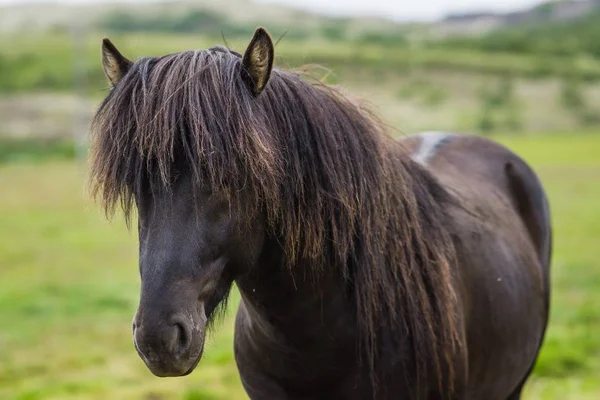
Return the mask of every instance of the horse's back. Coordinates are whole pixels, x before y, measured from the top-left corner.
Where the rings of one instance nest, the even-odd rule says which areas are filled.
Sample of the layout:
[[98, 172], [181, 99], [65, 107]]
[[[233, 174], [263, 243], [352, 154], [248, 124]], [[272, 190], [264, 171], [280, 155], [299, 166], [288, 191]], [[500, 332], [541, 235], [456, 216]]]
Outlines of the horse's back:
[[498, 190], [498, 194], [506, 197], [511, 203], [526, 227], [543, 266], [549, 266], [552, 240], [548, 201], [540, 181], [536, 174], [523, 159], [498, 143], [481, 137], [440, 132], [426, 132], [405, 138], [403, 142], [411, 150], [413, 159], [430, 169], [436, 176], [444, 181], [442, 175], [451, 176], [457, 182], [454, 186], [479, 185]]
[[551, 245], [551, 230], [546, 196], [536, 175], [522, 159], [501, 145], [480, 137], [432, 132], [409, 137], [403, 140], [413, 159], [429, 170], [459, 201], [449, 212], [453, 218], [458, 241], [457, 250], [460, 264], [457, 268], [457, 289], [462, 305], [468, 356], [468, 398], [506, 399], [511, 392], [518, 389], [531, 370], [541, 344], [547, 323], [549, 302], [549, 268]]

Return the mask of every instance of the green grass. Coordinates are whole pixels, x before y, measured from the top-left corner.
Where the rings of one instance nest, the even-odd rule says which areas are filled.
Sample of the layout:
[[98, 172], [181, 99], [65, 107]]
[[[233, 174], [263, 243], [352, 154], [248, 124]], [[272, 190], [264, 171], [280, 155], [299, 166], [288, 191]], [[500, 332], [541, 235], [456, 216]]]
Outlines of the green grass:
[[70, 140], [61, 140], [57, 139], [45, 140], [37, 138], [24, 138], [22, 139], [4, 138], [0, 136], [0, 164], [12, 162], [22, 162], [41, 161], [61, 159], [65, 160], [75, 158], [77, 154], [77, 150], [75, 144]]
[[[194, 373], [185, 378], [159, 379], [150, 374], [135, 352], [131, 338], [131, 321], [137, 305], [139, 285], [137, 269], [137, 239], [134, 232], [128, 232], [120, 219], [107, 223], [98, 207], [89, 201], [83, 185], [84, 167], [72, 161], [54, 161], [43, 163], [13, 163], [0, 165], [0, 339], [0, 399], [130, 399], [233, 400], [245, 398], [232, 356], [232, 312], [210, 338], [205, 358]], [[497, 138], [532, 162], [549, 192], [555, 233], [551, 327], [535, 375], [527, 389], [526, 400], [598, 399], [600, 395], [600, 308], [600, 263], [597, 258], [600, 239], [600, 133], [536, 136], [505, 136]]]

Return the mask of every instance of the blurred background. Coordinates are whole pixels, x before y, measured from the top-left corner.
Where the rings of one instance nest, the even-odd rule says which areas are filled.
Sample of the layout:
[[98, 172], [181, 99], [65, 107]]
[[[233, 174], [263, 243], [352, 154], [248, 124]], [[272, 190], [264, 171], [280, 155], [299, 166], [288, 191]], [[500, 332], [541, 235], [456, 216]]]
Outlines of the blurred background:
[[110, 224], [85, 190], [87, 133], [90, 116], [109, 88], [100, 64], [100, 42], [107, 35], [130, 59], [225, 44], [242, 53], [256, 26], [264, 25], [278, 42], [276, 65], [285, 69], [318, 63], [321, 78], [367, 100], [398, 137], [421, 130], [438, 129], [487, 135], [507, 145], [534, 166], [549, 193], [555, 231], [551, 323], [541, 357], [526, 392], [525, 399], [600, 399], [600, 183], [600, 0], [561, 1], [499, 0], [421, 0], [415, 3], [396, 0], [279, 0], [87, 2], [74, 0], [54, 3], [0, 0], [0, 399], [134, 399], [157, 400], [245, 399], [232, 355], [232, 320], [238, 298], [235, 294], [229, 314], [209, 338], [204, 360], [193, 374], [184, 378], [159, 379], [150, 374], [135, 352], [131, 338], [131, 323], [138, 301], [137, 239], [135, 230], [129, 232], [119, 216]]

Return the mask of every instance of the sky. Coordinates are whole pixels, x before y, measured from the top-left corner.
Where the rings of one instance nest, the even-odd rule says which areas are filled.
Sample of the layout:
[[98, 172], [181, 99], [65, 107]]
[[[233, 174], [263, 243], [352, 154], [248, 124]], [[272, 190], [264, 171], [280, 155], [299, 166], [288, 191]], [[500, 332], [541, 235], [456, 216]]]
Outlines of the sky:
[[[435, 19], [450, 13], [470, 11], [506, 11], [524, 8], [541, 2], [541, 0], [253, 0], [262, 3], [273, 3], [284, 4], [301, 9], [330, 15], [345, 16], [363, 16], [367, 15], [391, 18], [395, 20], [428, 20]], [[0, 0], [0, 4], [13, 4], [31, 2], [58, 3], [99, 3], [103, 0]], [[138, 0], [135, 2], [142, 2], [146, 0]], [[226, 2], [226, 0], [214, 0]]]

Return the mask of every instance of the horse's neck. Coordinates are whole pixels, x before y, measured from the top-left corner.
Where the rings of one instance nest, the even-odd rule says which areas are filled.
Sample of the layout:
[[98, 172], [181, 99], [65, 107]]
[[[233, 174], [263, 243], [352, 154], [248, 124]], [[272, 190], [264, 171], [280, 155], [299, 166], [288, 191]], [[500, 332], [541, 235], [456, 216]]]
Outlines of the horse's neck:
[[[324, 272], [319, 275], [312, 275], [310, 265], [297, 265], [290, 271], [284, 264], [282, 251], [274, 241], [266, 245], [271, 248], [263, 254], [258, 265], [252, 272], [237, 280], [237, 285], [241, 293], [246, 322], [242, 328], [245, 334], [253, 336], [253, 342], [265, 347], [286, 349], [287, 354], [298, 352], [310, 358], [312, 354], [320, 354], [327, 357], [325, 353], [333, 353], [348, 346], [353, 349], [355, 338], [353, 302], [348, 298], [342, 278], [335, 272]], [[334, 271], [333, 266], [326, 266], [329, 271]]]
[[[251, 309], [258, 309], [263, 317], [282, 321], [284, 326], [289, 323], [296, 324], [303, 320], [310, 321], [312, 326], [318, 318], [326, 317], [323, 313], [334, 312], [338, 314], [350, 309], [350, 303], [345, 297], [343, 282], [336, 272], [313, 273], [313, 265], [301, 265], [293, 266], [291, 270], [284, 265], [282, 250], [274, 248], [263, 255], [254, 271], [237, 281], [243, 299]], [[331, 266], [326, 267], [332, 270]]]

